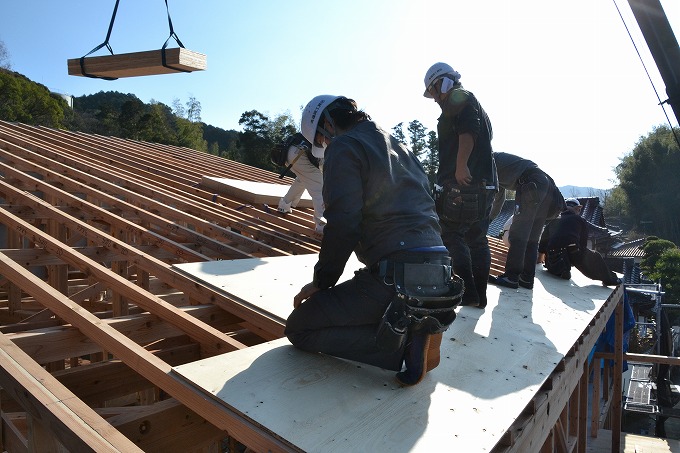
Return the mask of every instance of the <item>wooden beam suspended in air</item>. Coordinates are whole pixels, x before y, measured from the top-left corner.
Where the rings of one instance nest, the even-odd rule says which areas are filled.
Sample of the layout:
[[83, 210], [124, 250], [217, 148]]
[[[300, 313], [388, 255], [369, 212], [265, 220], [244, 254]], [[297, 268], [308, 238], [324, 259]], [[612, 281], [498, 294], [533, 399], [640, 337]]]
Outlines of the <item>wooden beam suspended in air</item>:
[[68, 74], [76, 76], [88, 76], [104, 78], [118, 78], [166, 74], [198, 71], [207, 69], [207, 56], [181, 47], [177, 48], [165, 49], [165, 65], [163, 65], [163, 50], [158, 50], [112, 55], [89, 57], [83, 58], [83, 63], [81, 68], [81, 58], [68, 59]]

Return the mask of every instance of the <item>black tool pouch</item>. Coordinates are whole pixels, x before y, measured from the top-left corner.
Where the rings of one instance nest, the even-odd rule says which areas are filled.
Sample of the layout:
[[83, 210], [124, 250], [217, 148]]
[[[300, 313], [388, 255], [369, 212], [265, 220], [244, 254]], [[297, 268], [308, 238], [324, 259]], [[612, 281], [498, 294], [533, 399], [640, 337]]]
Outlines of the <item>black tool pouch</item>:
[[378, 347], [386, 351], [397, 351], [404, 343], [409, 333], [416, 331], [432, 334], [444, 332], [452, 324], [456, 317], [455, 310], [462, 297], [464, 288], [462, 279], [453, 273], [448, 256], [444, 259], [440, 258], [432, 262], [411, 263], [407, 262], [390, 262], [387, 266], [391, 271], [388, 276], [395, 286], [396, 294], [385, 313], [379, 326], [376, 340]]
[[447, 221], [461, 223], [473, 223], [481, 219], [485, 212], [485, 190], [478, 187], [458, 186], [460, 185], [446, 183], [441, 191], [435, 194], [436, 210], [440, 219]]
[[[399, 295], [405, 299], [407, 316], [412, 330], [431, 334], [440, 333], [448, 329], [455, 319], [456, 315], [454, 310], [459, 304], [463, 294], [464, 288], [462, 279], [453, 273], [450, 265], [425, 263], [419, 264], [403, 263], [403, 267], [395, 266], [395, 286]], [[400, 267], [403, 269], [403, 276], [398, 274]]]
[[569, 271], [571, 268], [568, 252], [566, 248], [558, 250], [550, 250], [546, 255], [546, 267], [549, 272], [554, 275], [560, 275], [564, 272]]
[[379, 349], [388, 352], [393, 352], [399, 350], [404, 344], [407, 338], [409, 321], [406, 312], [406, 306], [403, 298], [395, 296], [385, 312], [379, 325], [376, 337], [376, 343]]

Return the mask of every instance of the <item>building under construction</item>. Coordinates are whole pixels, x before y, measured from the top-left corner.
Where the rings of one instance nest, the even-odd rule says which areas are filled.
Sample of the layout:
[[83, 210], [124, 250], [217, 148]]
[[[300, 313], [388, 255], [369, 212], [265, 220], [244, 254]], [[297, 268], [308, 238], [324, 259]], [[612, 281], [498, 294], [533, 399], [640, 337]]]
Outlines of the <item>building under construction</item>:
[[[553, 278], [538, 268], [534, 291], [489, 286], [487, 309], [459, 307], [457, 320], [444, 335], [441, 364], [416, 387], [400, 388], [391, 372], [293, 348], [282, 334], [296, 292], [310, 279], [320, 244], [310, 208], [301, 207], [284, 216], [272, 209], [291, 181], [272, 173], [190, 149], [0, 122], [0, 271], [2, 285], [0, 366], [2, 445], [7, 452], [42, 451], [238, 451], [245, 446], [252, 451], [608, 451], [631, 442], [629, 436], [620, 437], [621, 343], [608, 354], [592, 356], [594, 346], [622, 299], [623, 287], [603, 287], [575, 272], [571, 282]], [[500, 241], [492, 238], [493, 274], [502, 273], [506, 249]], [[342, 278], [349, 277], [361, 264], [351, 259]]]

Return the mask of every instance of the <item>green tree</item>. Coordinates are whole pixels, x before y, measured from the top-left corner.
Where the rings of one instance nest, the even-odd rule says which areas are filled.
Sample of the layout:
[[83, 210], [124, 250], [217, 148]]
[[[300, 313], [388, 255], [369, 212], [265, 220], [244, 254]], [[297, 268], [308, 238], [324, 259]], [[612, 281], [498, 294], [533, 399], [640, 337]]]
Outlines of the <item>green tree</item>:
[[427, 135], [427, 131], [425, 127], [417, 120], [412, 120], [408, 125], [407, 130], [412, 152], [418, 157], [421, 158], [421, 156], [425, 150], [427, 145], [426, 139]]
[[238, 148], [239, 132], [232, 130], [225, 130], [205, 123], [201, 123], [203, 128], [203, 138], [209, 143], [210, 149], [215, 149], [213, 145], [216, 145], [217, 150], [214, 154], [222, 156], [226, 152], [229, 150], [236, 152]]
[[38, 125], [56, 128], [64, 127], [66, 117], [65, 112], [69, 108], [65, 100], [59, 96], [51, 93], [45, 86], [34, 82], [22, 75], [5, 69], [0, 69], [0, 119], [20, 122], [32, 125]]
[[289, 113], [277, 115], [274, 119], [270, 119], [267, 115], [256, 110], [253, 110], [242, 113], [239, 123], [243, 128], [243, 132], [239, 135], [239, 151], [240, 157], [239, 161], [256, 167], [273, 171], [277, 170], [270, 160], [270, 150], [277, 143], [290, 134], [295, 133], [297, 130]]
[[665, 303], [680, 303], [680, 249], [676, 248], [669, 248], [662, 253], [655, 266], [654, 274], [657, 275], [660, 282], [665, 292]]
[[244, 163], [261, 168], [268, 166], [268, 152], [275, 143], [270, 139], [269, 128], [270, 120], [268, 116], [256, 110], [252, 110], [243, 113], [239, 120], [239, 124], [244, 128], [239, 138], [241, 155], [239, 160]]
[[667, 250], [677, 248], [673, 242], [653, 236], [650, 236], [645, 242], [643, 246], [644, 256], [640, 264], [641, 269], [650, 279], [657, 280], [662, 276], [655, 274], [656, 265], [663, 253]]
[[176, 134], [169, 120], [171, 113], [169, 108], [163, 104], [159, 103], [153, 103], [145, 114], [140, 118], [140, 133], [139, 140], [165, 144], [176, 145], [177, 141]]
[[207, 141], [203, 137], [203, 132], [201, 123], [192, 122], [184, 118], [175, 118], [175, 127], [177, 134], [177, 144], [182, 146], [201, 151], [208, 151]]
[[9, 70], [11, 69], [11, 65], [10, 54], [6, 46], [2, 40], [0, 40], [0, 68], [3, 68]]
[[[629, 203], [629, 214], [637, 228], [667, 239], [680, 244], [680, 216], [676, 213], [680, 212], [680, 192], [672, 189], [672, 182], [676, 181], [680, 172], [680, 151], [672, 130], [665, 126], [659, 126], [638, 142], [632, 152], [624, 157], [615, 170], [620, 183], [619, 187], [624, 191]], [[675, 132], [680, 134], [680, 130]]]
[[94, 125], [94, 130], [92, 132], [102, 135], [122, 137], [119, 121], [120, 119], [120, 109], [119, 109], [108, 103], [103, 103], [95, 115], [97, 121]]
[[401, 144], [406, 145], [407, 145], [407, 143], [405, 135], [403, 131], [403, 122], [401, 122], [392, 128], [392, 134]]
[[629, 216], [628, 208], [629, 204], [626, 192], [620, 187], [616, 185], [611, 191], [604, 204], [604, 213], [606, 218], [610, 218], [614, 217], [621, 218], [625, 218]]
[[433, 185], [436, 181], [436, 177], [439, 165], [439, 148], [437, 135], [435, 131], [429, 131], [427, 134], [427, 138], [425, 148], [425, 153], [423, 161], [423, 166], [430, 182]]
[[140, 140], [141, 129], [141, 119], [145, 114], [147, 109], [144, 103], [136, 98], [127, 101], [122, 105], [118, 117], [119, 126], [122, 137], [136, 140]]
[[191, 96], [186, 104], [186, 119], [192, 122], [197, 123], [201, 121], [201, 112], [202, 108], [200, 103], [195, 97]]
[[179, 99], [180, 98], [174, 98], [173, 101], [172, 106], [173, 112], [176, 116], [181, 117], [186, 117], [186, 110]]

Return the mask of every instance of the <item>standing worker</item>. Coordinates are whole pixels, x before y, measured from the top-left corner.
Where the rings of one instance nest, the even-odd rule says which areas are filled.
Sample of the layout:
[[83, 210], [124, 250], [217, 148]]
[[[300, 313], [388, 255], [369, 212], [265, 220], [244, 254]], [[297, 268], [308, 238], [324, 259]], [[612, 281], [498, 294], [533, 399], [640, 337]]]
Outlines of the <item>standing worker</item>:
[[571, 278], [571, 265], [575, 266], [584, 276], [594, 280], [601, 280], [603, 286], [617, 285], [622, 282], [609, 268], [603, 258], [598, 252], [591, 250], [587, 247], [589, 223], [580, 214], [582, 206], [577, 198], [569, 198], [565, 200], [566, 208], [559, 217], [548, 224], [541, 238], [538, 251], [546, 254], [545, 265], [549, 273], [567, 280]]
[[[398, 381], [404, 385], [414, 385], [421, 381], [426, 373], [439, 364], [442, 333], [455, 319], [455, 308], [462, 292], [462, 282], [453, 275], [447, 250], [443, 245], [433, 200], [429, 192], [428, 179], [418, 159], [395, 139], [375, 124], [365, 112], [358, 110], [355, 101], [342, 96], [322, 95], [312, 99], [302, 112], [302, 134], [317, 147], [325, 148], [323, 196], [327, 221], [312, 281], [303, 287], [294, 298], [294, 309], [287, 320], [285, 334], [294, 346], [310, 352], [320, 352], [396, 371]], [[356, 272], [353, 278], [336, 285], [352, 252], [367, 266]]]
[[276, 147], [283, 147], [287, 155], [286, 162], [296, 177], [285, 196], [280, 199], [278, 206], [278, 211], [284, 214], [289, 213], [299, 202], [306, 188], [312, 200], [314, 212], [315, 232], [323, 234], [324, 221], [323, 217], [324, 207], [322, 193], [323, 178], [321, 169], [323, 162], [323, 148], [313, 148], [310, 142], [298, 132], [289, 137]]
[[496, 218], [505, 200], [506, 189], [515, 191], [515, 208], [508, 234], [509, 247], [504, 273], [496, 277], [489, 277], [490, 281], [498, 285], [511, 288], [525, 287], [532, 290], [538, 256], [538, 245], [546, 220], [555, 218], [565, 207], [563, 196], [551, 177], [543, 171], [532, 161], [512, 154], [501, 152], [494, 152], [494, 156], [500, 189], [494, 200], [491, 218]]
[[486, 292], [491, 260], [487, 236], [490, 219], [490, 210], [497, 187], [497, 176], [491, 147], [492, 129], [489, 118], [477, 99], [471, 92], [464, 90], [460, 82], [461, 75], [446, 63], [437, 63], [429, 68], [425, 76], [425, 97], [434, 99], [441, 108], [442, 113], [438, 120], [437, 130], [439, 142], [439, 164], [435, 193], [443, 240], [451, 255], [454, 271], [464, 280], [465, 288], [462, 305], [484, 308], [487, 303]]

